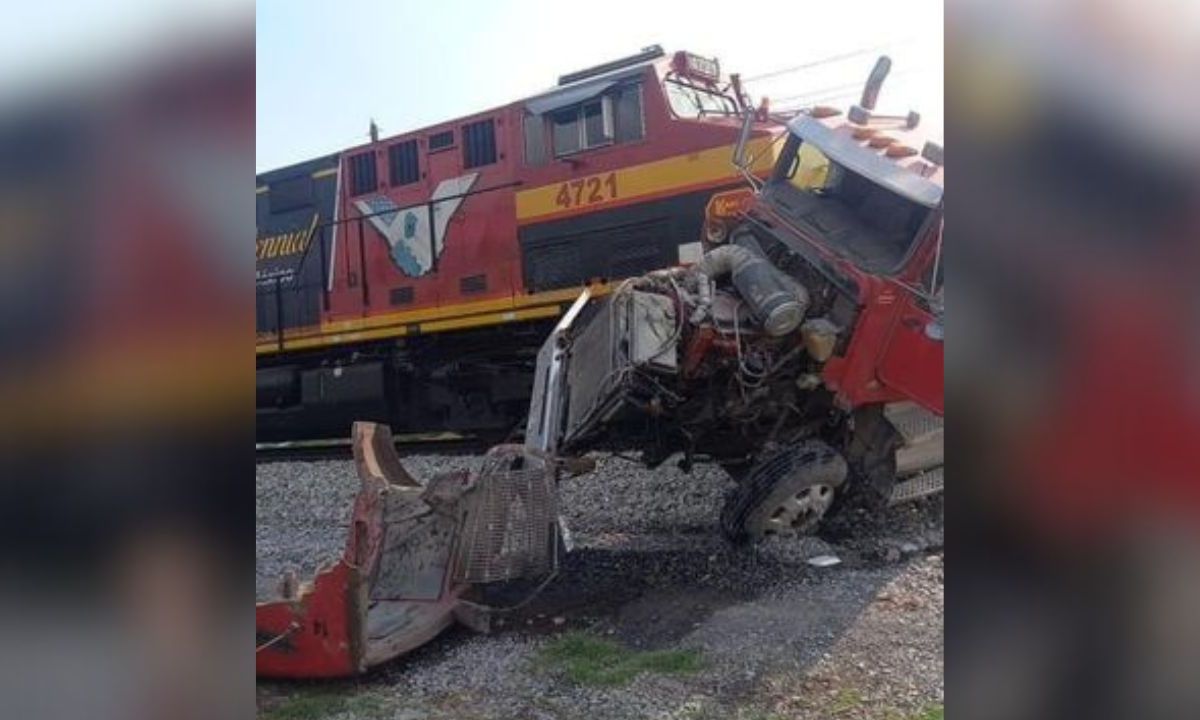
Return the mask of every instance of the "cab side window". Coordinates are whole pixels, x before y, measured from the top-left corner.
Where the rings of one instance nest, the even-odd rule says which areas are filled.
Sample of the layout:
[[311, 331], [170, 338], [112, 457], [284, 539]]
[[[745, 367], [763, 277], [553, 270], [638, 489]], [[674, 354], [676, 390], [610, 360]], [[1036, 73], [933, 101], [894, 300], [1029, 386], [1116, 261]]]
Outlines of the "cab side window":
[[628, 142], [641, 139], [645, 134], [642, 104], [642, 86], [639, 82], [616, 88], [612, 96], [612, 104], [614, 109], [615, 125], [615, 142], [620, 143]]
[[641, 139], [645, 134], [640, 81], [618, 85], [582, 102], [550, 111], [542, 115], [527, 113], [524, 119], [525, 156], [527, 165], [543, 165], [550, 156], [558, 158], [597, 148]]

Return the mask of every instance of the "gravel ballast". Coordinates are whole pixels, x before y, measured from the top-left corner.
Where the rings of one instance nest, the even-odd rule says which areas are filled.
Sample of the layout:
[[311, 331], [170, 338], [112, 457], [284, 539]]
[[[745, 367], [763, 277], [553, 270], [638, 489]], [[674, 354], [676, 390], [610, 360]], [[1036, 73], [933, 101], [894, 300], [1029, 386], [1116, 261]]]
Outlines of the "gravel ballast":
[[[342, 717], [455, 718], [671, 718], [782, 717], [909, 717], [942, 703], [942, 505], [940, 496], [868, 516], [848, 515], [819, 537], [735, 547], [719, 537], [718, 511], [733, 483], [717, 468], [697, 466], [689, 476], [669, 462], [653, 471], [619, 457], [599, 456], [595, 473], [562, 481], [559, 503], [577, 544], [555, 579], [526, 609], [501, 619], [490, 636], [455, 628], [412, 654], [374, 670], [365, 679], [324, 689], [372, 699], [369, 712], [350, 702], [337, 713]], [[259, 599], [274, 593], [283, 570], [293, 568], [301, 579], [309, 578], [321, 560], [340, 556], [357, 481], [351, 460], [260, 464], [257, 477]], [[642, 674], [624, 687], [577, 686], [538, 661], [544, 644], [565, 631], [583, 631], [638, 649], [679, 649], [700, 654], [705, 668], [692, 675]], [[404, 456], [404, 465], [422, 482], [437, 472], [477, 467], [477, 456]], [[259, 712], [284, 714], [291, 696], [310, 691], [304, 686], [262, 683]], [[806, 561], [820, 555], [834, 555], [840, 564], [816, 568]]]

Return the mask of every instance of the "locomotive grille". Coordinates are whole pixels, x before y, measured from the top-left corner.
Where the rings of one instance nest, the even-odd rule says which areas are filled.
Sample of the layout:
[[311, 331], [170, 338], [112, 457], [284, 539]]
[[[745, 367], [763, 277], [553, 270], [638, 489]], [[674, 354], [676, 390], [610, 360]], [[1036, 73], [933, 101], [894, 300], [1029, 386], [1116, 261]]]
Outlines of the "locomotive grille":
[[528, 253], [529, 269], [527, 273], [531, 287], [539, 291], [569, 286], [578, 283], [582, 278], [581, 267], [583, 263], [579, 247], [566, 241], [558, 241], [551, 244], [547, 244]]
[[653, 245], [638, 241], [626, 241], [614, 247], [610, 260], [610, 266], [609, 276], [615, 278], [631, 277], [659, 266], [661, 255], [659, 248]]
[[489, 452], [474, 487], [469, 492], [466, 501], [462, 535], [456, 554], [454, 570], [456, 580], [469, 583], [486, 583], [545, 575], [556, 568], [557, 498], [553, 469], [546, 460], [528, 452], [521, 446], [508, 445], [495, 448]]

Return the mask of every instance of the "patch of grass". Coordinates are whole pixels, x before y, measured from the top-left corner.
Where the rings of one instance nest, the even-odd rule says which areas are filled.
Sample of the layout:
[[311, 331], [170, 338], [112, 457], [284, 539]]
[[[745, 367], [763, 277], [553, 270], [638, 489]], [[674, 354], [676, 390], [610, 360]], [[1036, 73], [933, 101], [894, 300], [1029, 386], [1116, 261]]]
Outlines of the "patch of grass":
[[346, 701], [344, 705], [344, 709], [359, 715], [376, 715], [385, 708], [386, 704], [385, 699], [377, 695], [369, 692], [350, 696]]
[[863, 704], [863, 699], [862, 695], [858, 690], [851, 688], [847, 688], [842, 690], [834, 700], [829, 709], [830, 714], [836, 716], [858, 707]]
[[283, 698], [274, 706], [264, 710], [259, 716], [263, 720], [320, 720], [348, 710], [361, 714], [367, 714], [382, 710], [383, 699], [371, 693], [352, 694], [347, 690], [324, 690], [301, 691]]
[[329, 691], [312, 691], [293, 694], [282, 699], [274, 706], [263, 711], [260, 716], [264, 720], [316, 720], [338, 713], [345, 707], [346, 699], [343, 694]]
[[912, 720], [944, 720], [944, 707], [940, 705], [936, 706], [932, 706], [924, 711], [912, 717]]
[[549, 642], [540, 653], [537, 663], [543, 667], [561, 668], [571, 681], [584, 685], [618, 686], [625, 685], [640, 673], [647, 672], [666, 674], [691, 674], [703, 668], [703, 660], [697, 651], [689, 650], [636, 651], [614, 642], [580, 632], [570, 632]]
[[742, 715], [739, 709], [738, 720], [786, 720], [783, 716], [773, 712], [761, 711], [753, 711], [753, 713], [749, 715]]

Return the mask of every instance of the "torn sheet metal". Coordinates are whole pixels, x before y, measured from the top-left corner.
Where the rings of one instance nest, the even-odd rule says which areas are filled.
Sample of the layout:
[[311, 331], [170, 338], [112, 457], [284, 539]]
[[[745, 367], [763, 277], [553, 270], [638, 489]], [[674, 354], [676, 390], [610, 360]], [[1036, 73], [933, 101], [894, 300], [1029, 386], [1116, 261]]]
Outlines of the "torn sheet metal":
[[421, 646], [454, 622], [455, 604], [467, 586], [453, 581], [450, 564], [457, 518], [448, 508], [467, 488], [467, 473], [439, 476], [436, 486], [443, 510], [430, 503], [429, 492], [406, 472], [396, 456], [388, 428], [370, 423], [355, 423], [353, 434], [355, 459], [361, 486], [356, 498], [343, 556], [335, 563], [318, 571], [312, 582], [283, 584], [283, 597], [256, 605], [256, 673], [264, 677], [335, 677], [352, 675]]

